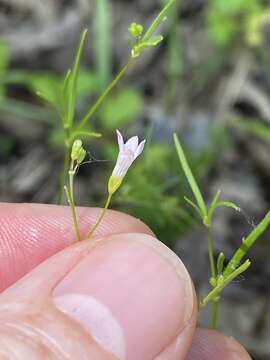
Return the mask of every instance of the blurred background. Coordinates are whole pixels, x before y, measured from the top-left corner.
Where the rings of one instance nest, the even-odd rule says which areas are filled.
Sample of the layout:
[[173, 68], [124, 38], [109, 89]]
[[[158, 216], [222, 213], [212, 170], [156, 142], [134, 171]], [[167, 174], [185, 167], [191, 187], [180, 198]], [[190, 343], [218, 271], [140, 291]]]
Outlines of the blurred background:
[[[86, 144], [89, 163], [81, 167], [76, 182], [76, 198], [79, 205], [103, 206], [106, 194], [106, 180], [113, 167], [117, 153], [115, 129], [120, 128], [126, 138], [135, 134], [147, 139], [147, 147], [143, 156], [130, 171], [122, 187], [113, 199], [113, 208], [129, 213], [140, 218], [150, 226], [160, 239], [180, 255], [192, 274], [198, 293], [207, 293], [209, 272], [206, 241], [200, 223], [183, 199], [183, 195], [189, 195], [189, 189], [180, 168], [172, 141], [172, 131], [178, 132], [191, 164], [205, 196], [209, 201], [217, 190], [221, 189], [223, 199], [234, 201], [243, 209], [240, 214], [228, 209], [219, 209], [214, 224], [215, 254], [223, 250], [227, 258], [270, 208], [270, 7], [268, 0], [179, 0], [171, 14], [160, 30], [165, 38], [161, 45], [145, 51], [133, 64], [126, 75], [89, 124], [89, 129], [102, 133], [102, 139], [92, 139]], [[6, 202], [28, 202], [55, 203], [59, 187], [59, 180], [64, 154], [62, 129], [58, 115], [35, 95], [37, 91], [42, 91], [54, 102], [58, 97], [64, 74], [72, 64], [82, 28], [89, 27], [89, 33], [82, 59], [82, 67], [79, 79], [76, 118], [80, 118], [125, 62], [130, 52], [128, 26], [132, 21], [140, 22], [146, 27], [164, 4], [165, 0], [0, 0], [0, 200]], [[221, 305], [219, 328], [229, 335], [234, 336], [247, 347], [254, 359], [270, 359], [270, 261], [270, 230], [259, 240], [248, 256], [253, 260], [252, 268], [225, 290]], [[209, 315], [206, 310], [200, 317], [200, 325], [209, 325]]]

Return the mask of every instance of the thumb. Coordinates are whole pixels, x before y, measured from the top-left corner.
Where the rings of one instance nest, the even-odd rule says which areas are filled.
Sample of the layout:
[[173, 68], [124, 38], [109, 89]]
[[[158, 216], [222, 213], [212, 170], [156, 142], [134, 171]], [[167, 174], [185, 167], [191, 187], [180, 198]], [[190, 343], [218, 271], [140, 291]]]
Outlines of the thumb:
[[0, 295], [0, 353], [4, 358], [33, 359], [91, 359], [104, 360], [116, 359], [139, 360], [167, 359], [165, 360], [183, 359], [190, 345], [195, 326], [196, 316], [196, 303], [193, 287], [187, 271], [177, 256], [164, 245], [149, 235], [141, 234], [112, 235], [95, 241], [85, 241], [76, 244], [50, 258]]

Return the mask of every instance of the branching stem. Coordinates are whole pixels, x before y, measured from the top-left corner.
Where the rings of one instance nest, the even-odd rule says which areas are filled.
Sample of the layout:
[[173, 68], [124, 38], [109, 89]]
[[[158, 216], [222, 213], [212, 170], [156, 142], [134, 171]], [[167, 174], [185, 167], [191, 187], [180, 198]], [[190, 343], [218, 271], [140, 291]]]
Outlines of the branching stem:
[[75, 127], [74, 131], [78, 131], [82, 129], [83, 129], [87, 122], [98, 109], [105, 99], [110, 92], [124, 75], [132, 62], [133, 58], [130, 56], [127, 62], [117, 75], [104, 91], [99, 97], [80, 122], [77, 127]]

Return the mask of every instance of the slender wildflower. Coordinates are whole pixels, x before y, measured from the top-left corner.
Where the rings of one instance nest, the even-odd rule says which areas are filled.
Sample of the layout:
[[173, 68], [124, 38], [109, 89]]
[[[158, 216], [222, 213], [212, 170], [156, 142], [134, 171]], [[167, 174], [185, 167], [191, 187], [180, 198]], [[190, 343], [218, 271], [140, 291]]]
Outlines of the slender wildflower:
[[143, 140], [140, 144], [137, 136], [131, 137], [125, 144], [122, 135], [119, 130], [116, 130], [118, 140], [119, 152], [115, 167], [114, 168], [112, 174], [109, 179], [108, 186], [108, 193], [113, 194], [120, 186], [129, 168], [137, 157], [141, 154], [144, 148], [145, 142], [147, 140]]
[[143, 152], [144, 147], [146, 140], [139, 143], [138, 136], [134, 136], [129, 139], [125, 144], [123, 138], [123, 137], [119, 130], [116, 130], [119, 149], [119, 153], [117, 159], [116, 164], [110, 177], [108, 183], [108, 195], [106, 203], [99, 216], [96, 223], [91, 230], [87, 234], [86, 238], [89, 238], [100, 224], [110, 204], [113, 194], [117, 191], [121, 184], [128, 170], [137, 157]]

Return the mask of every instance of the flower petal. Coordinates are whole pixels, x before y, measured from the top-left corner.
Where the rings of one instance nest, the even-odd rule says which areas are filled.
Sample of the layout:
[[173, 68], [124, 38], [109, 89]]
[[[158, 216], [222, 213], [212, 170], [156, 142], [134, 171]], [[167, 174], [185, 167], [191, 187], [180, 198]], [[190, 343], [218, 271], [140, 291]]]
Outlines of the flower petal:
[[143, 151], [145, 144], [146, 140], [143, 140], [138, 146], [135, 152], [134, 157], [135, 158], [137, 158]]
[[132, 151], [135, 154], [136, 151], [138, 146], [138, 140], [139, 142], [138, 136], [134, 136], [128, 140], [125, 144], [125, 148]]
[[121, 133], [118, 129], [116, 130], [118, 143], [119, 147], [119, 150], [122, 151], [124, 146], [124, 144], [123, 137]]

